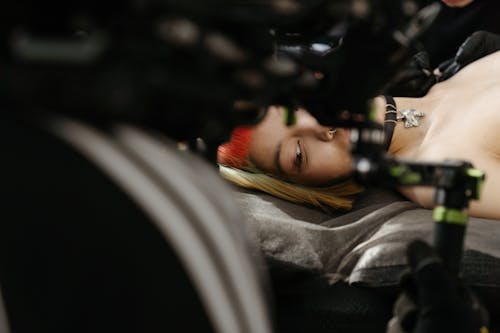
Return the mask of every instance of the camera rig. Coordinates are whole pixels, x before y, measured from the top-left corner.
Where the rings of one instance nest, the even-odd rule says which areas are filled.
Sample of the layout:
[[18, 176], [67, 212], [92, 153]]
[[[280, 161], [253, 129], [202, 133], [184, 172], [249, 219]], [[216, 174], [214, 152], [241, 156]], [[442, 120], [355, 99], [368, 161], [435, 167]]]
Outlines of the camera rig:
[[2, 12], [11, 13], [2, 23], [2, 66], [5, 72], [1, 98], [4, 108], [29, 111], [33, 109], [67, 113], [104, 124], [111, 119], [129, 121], [160, 129], [173, 139], [194, 142], [199, 136], [205, 140], [209, 158], [214, 158], [218, 144], [226, 140], [228, 134], [235, 125], [256, 123], [267, 105], [280, 104], [293, 109], [299, 106], [305, 107], [323, 123], [336, 123], [348, 127], [369, 126], [365, 117], [368, 99], [376, 95], [394, 73], [414, 52], [416, 38], [435, 16], [436, 8], [418, 13], [418, 2], [404, 0], [378, 1], [273, 0], [262, 2], [238, 0], [183, 1], [165, 0], [130, 1], [124, 4], [113, 1], [103, 4], [93, 0], [76, 2], [70, 5], [55, 2], [41, 3], [26, 0], [13, 4], [3, 4]]

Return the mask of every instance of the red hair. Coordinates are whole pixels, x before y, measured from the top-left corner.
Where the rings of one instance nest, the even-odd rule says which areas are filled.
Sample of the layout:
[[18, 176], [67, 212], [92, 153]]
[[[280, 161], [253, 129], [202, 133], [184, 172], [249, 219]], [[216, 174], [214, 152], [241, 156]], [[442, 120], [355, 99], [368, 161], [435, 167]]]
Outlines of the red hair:
[[240, 169], [243, 169], [250, 164], [249, 163], [248, 157], [251, 134], [251, 126], [241, 126], [236, 128], [232, 131], [230, 141], [223, 144], [218, 147], [217, 159], [218, 163], [224, 165]]

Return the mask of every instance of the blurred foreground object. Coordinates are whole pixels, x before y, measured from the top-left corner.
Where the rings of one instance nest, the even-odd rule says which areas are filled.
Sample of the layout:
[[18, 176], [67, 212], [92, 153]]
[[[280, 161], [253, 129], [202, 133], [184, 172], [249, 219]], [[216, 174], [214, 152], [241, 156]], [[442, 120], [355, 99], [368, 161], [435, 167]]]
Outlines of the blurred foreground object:
[[115, 124], [108, 133], [83, 122], [60, 117], [46, 118], [39, 127], [4, 117], [0, 127], [1, 147], [5, 152], [0, 169], [2, 188], [2, 220], [0, 224], [0, 285], [11, 332], [110, 332], [185, 331], [196, 332], [270, 332], [271, 327], [264, 290], [265, 280], [259, 273], [259, 254], [250, 252], [240, 212], [229, 190], [216, 173], [205, 161], [189, 153], [179, 154], [174, 144], [158, 135], [127, 125]]
[[424, 241], [415, 241], [409, 244], [407, 252], [410, 269], [403, 277], [401, 283], [403, 290], [394, 307], [394, 317], [389, 324], [388, 331], [392, 333], [401, 332], [429, 333], [438, 332], [461, 332], [466, 333], [475, 332], [488, 333], [489, 319], [488, 314], [475, 295], [455, 276], [448, 271], [438, 255]]
[[[170, 0], [155, 0], [118, 2], [77, 1], [70, 4], [58, 1], [40, 2], [24, 0], [0, 5], [0, 11], [11, 14], [0, 23], [2, 52], [0, 58], [4, 79], [0, 88], [0, 104], [3, 109], [31, 114], [45, 112], [66, 114], [104, 126], [117, 120], [157, 129], [173, 139], [185, 141], [191, 148], [206, 147], [205, 155], [214, 162], [216, 147], [227, 139], [231, 129], [237, 125], [257, 123], [267, 105], [281, 104], [293, 109], [300, 106], [305, 107], [323, 123], [354, 121], [360, 117], [345, 118], [346, 111], [363, 115], [368, 111], [367, 100], [375, 95], [404, 61], [413, 54], [415, 40], [429, 26], [436, 14], [435, 6], [419, 13], [420, 4], [416, 1], [388, 0], [359, 1], [295, 0], [278, 0], [255, 3], [239, 0], [176, 1]], [[197, 144], [199, 138], [204, 139], [205, 145]]]

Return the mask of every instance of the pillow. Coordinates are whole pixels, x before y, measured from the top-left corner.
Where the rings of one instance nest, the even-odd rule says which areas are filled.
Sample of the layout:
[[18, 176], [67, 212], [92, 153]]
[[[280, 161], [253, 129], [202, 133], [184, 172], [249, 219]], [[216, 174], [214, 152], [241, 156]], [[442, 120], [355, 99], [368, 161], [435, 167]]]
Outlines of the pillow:
[[[344, 214], [330, 215], [312, 208], [295, 204], [261, 193], [236, 191], [236, 196], [255, 239], [263, 254], [270, 262], [276, 262], [300, 269], [314, 271], [328, 276], [332, 282], [341, 281], [368, 286], [392, 286], [398, 283], [399, 277], [406, 264], [406, 244], [417, 237], [430, 242], [433, 234], [432, 211], [420, 208], [413, 203], [390, 191], [374, 189], [365, 192], [356, 200], [353, 210]], [[499, 221], [476, 218], [470, 218], [466, 236], [463, 263], [463, 277], [468, 285], [487, 286], [500, 286], [500, 225]]]

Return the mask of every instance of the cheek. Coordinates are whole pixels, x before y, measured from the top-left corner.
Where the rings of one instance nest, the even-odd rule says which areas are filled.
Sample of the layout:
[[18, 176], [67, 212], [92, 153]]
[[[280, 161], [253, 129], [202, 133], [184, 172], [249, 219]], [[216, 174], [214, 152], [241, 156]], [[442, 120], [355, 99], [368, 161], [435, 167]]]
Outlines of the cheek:
[[331, 181], [334, 179], [348, 175], [351, 170], [352, 157], [348, 149], [344, 149], [344, 147], [335, 147], [336, 149], [325, 150], [324, 153], [319, 155], [314, 167], [310, 170], [310, 178], [314, 183], [319, 184]]
[[331, 170], [335, 172], [337, 177], [344, 176], [350, 172], [351, 168], [352, 161], [352, 157], [350, 152], [349, 149], [344, 149], [346, 148], [342, 147], [337, 150], [335, 155], [331, 160]]

